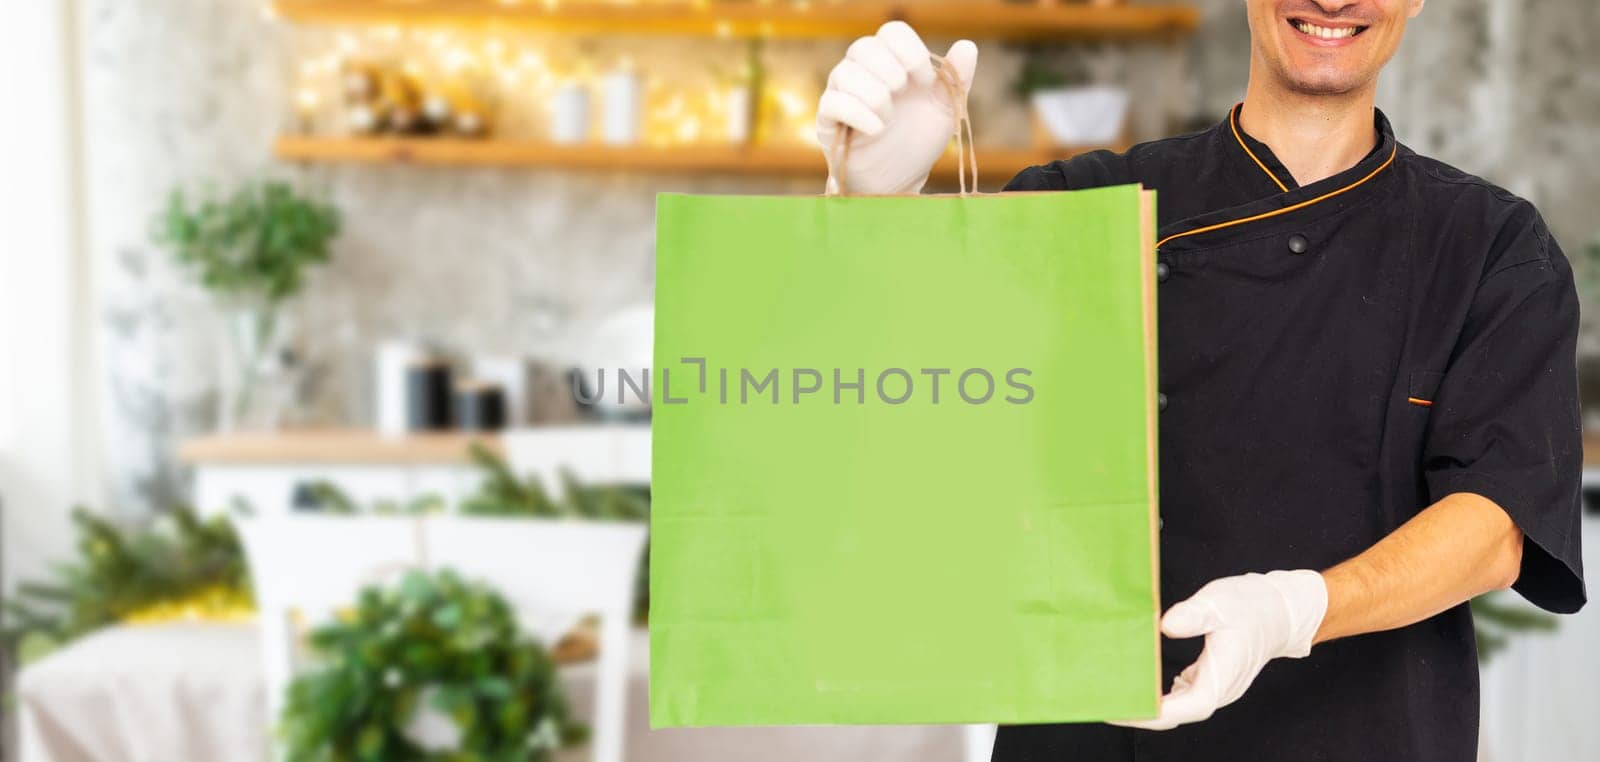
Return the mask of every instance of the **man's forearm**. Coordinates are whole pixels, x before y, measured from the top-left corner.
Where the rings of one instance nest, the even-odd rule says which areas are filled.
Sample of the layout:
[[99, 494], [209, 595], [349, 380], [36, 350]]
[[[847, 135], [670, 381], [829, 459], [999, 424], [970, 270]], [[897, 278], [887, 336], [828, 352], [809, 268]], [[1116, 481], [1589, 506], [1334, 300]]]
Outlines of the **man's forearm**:
[[1521, 561], [1523, 535], [1503, 509], [1488, 499], [1472, 493], [1454, 493], [1433, 504], [1365, 552], [1322, 573], [1329, 593], [1326, 613], [1315, 642], [1401, 627], [1427, 618], [1488, 591], [1508, 587], [1516, 580]]

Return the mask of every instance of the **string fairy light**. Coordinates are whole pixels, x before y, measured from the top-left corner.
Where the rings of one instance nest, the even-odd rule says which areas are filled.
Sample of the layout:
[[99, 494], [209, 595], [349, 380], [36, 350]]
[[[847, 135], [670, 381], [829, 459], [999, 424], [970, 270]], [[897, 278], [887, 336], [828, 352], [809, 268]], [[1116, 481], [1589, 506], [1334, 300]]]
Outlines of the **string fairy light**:
[[[791, 72], [758, 80], [754, 92], [737, 73], [745, 63], [730, 67], [670, 59], [658, 63], [637, 47], [608, 51], [604, 42], [572, 42], [499, 26], [482, 27], [385, 25], [366, 32], [342, 30], [320, 37], [320, 48], [307, 49], [295, 65], [298, 78], [290, 101], [306, 125], [310, 112], [325, 111], [323, 124], [361, 133], [386, 131], [415, 134], [464, 129], [455, 122], [464, 112], [508, 138], [544, 138], [546, 116], [555, 93], [575, 82], [585, 89], [599, 88], [600, 72], [634, 72], [642, 78], [639, 138], [643, 144], [664, 147], [696, 143], [770, 140], [785, 143], [813, 143], [815, 86], [806, 74]], [[715, 20], [717, 36], [727, 38], [771, 28], [761, 23], [747, 30], [737, 18]], [[353, 76], [373, 83], [357, 103], [346, 83]], [[392, 110], [403, 109], [424, 126], [409, 128]], [[351, 109], [370, 109], [376, 119], [353, 119]], [[799, 0], [795, 7], [816, 7], [816, 0]], [[700, 77], [682, 75], [685, 69], [703, 71]], [[689, 0], [713, 8], [711, 0]], [[343, 109], [335, 120], [329, 107]], [[539, 0], [551, 8], [560, 0]], [[530, 6], [535, 0], [513, 0]], [[357, 124], [376, 125], [362, 130]]]

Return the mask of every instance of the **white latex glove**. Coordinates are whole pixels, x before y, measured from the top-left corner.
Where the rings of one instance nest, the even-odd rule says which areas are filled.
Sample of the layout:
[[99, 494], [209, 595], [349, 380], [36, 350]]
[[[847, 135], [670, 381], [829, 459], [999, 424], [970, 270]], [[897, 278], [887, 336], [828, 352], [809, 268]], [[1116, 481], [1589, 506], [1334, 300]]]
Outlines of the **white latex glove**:
[[[838, 169], [830, 149], [841, 125], [853, 128], [845, 176], [846, 190], [853, 194], [899, 194], [920, 192], [936, 160], [944, 151], [955, 130], [955, 111], [946, 86], [938, 80], [929, 51], [915, 31], [901, 20], [885, 23], [874, 36], [858, 38], [848, 49], [847, 55], [832, 71], [818, 107], [817, 135], [829, 163], [828, 192], [837, 192]], [[960, 77], [963, 93], [970, 88], [977, 61], [977, 47], [972, 41], [957, 41], [945, 56]]]
[[1269, 660], [1280, 657], [1301, 658], [1308, 654], [1327, 609], [1327, 590], [1322, 576], [1313, 570], [1297, 570], [1247, 574], [1213, 580], [1188, 599], [1172, 606], [1162, 618], [1162, 630], [1170, 638], [1206, 637], [1199, 659], [1175, 678], [1172, 690], [1162, 698], [1159, 715], [1153, 720], [1115, 722], [1110, 724], [1149, 730], [1164, 730], [1207, 719], [1218, 709], [1239, 699]]

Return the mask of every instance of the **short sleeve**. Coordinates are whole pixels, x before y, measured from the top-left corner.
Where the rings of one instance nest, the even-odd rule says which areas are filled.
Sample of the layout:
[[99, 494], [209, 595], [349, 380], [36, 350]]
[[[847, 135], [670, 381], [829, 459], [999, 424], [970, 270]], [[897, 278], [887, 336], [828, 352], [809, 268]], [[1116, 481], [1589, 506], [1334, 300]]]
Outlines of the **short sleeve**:
[[1503, 508], [1525, 535], [1522, 567], [1514, 589], [1540, 608], [1564, 614], [1578, 610], [1586, 601], [1580, 546], [1582, 443], [1576, 372], [1577, 299], [1570, 266], [1541, 223], [1536, 220], [1513, 234], [1500, 236], [1491, 271], [1480, 283], [1433, 404], [1423, 461], [1430, 498], [1435, 501], [1455, 492], [1471, 492], [1490, 499]]

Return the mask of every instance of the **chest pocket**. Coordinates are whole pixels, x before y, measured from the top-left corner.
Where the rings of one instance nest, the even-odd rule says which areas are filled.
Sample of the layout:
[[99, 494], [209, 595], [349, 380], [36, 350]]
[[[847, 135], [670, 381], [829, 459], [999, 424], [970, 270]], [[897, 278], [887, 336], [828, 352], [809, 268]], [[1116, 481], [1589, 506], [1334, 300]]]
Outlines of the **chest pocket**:
[[1409, 375], [1409, 381], [1407, 395], [1407, 402], [1412, 405], [1423, 408], [1430, 408], [1434, 403], [1435, 397], [1446, 374], [1432, 371], [1412, 371]]

